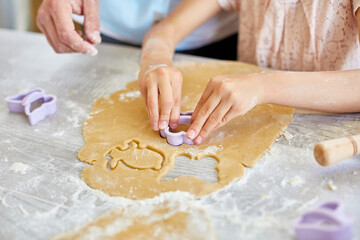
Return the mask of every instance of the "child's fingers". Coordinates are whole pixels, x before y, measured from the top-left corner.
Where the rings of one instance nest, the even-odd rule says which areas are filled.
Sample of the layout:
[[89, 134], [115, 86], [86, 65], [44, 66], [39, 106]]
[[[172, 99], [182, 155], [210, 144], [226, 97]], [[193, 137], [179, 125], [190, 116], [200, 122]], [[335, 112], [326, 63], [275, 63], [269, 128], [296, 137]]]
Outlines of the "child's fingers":
[[200, 131], [209, 117], [213, 112], [219, 104], [221, 100], [220, 96], [216, 95], [217, 94], [212, 94], [201, 108], [198, 113], [195, 120], [192, 123], [190, 127], [187, 132], [187, 137], [191, 139], [195, 139], [198, 135]]
[[179, 78], [172, 82], [173, 96], [173, 104], [170, 116], [170, 127], [174, 129], [176, 128], [179, 122], [180, 113], [181, 107], [181, 102], [182, 82], [182, 77], [180, 73], [177, 78]]
[[171, 85], [168, 79], [164, 78], [160, 80], [159, 88], [160, 96], [160, 102], [161, 100], [160, 107], [160, 111], [159, 128], [162, 129], [166, 128], [169, 124], [170, 113], [173, 105], [173, 94]]
[[231, 106], [228, 102], [222, 101], [221, 101], [219, 105], [216, 108], [210, 115], [206, 121], [206, 122], [195, 139], [194, 141], [196, 144], [200, 144], [210, 133], [219, 123], [221, 123], [224, 117], [227, 113], [231, 107]]
[[212, 81], [210, 81], [206, 87], [197, 105], [194, 110], [191, 118], [191, 122], [192, 122], [196, 119], [198, 114], [200, 110], [207, 101], [209, 97], [210, 97], [214, 90], [214, 85]]
[[234, 110], [234, 109], [233, 105], [223, 117], [221, 121], [215, 126], [214, 130], [220, 128], [230, 121], [232, 119], [238, 116]]
[[158, 125], [159, 117], [158, 97], [158, 89], [156, 84], [152, 84], [152, 85], [148, 87], [146, 99], [146, 104], [150, 121], [152, 126], [153, 130], [158, 131], [159, 129]]

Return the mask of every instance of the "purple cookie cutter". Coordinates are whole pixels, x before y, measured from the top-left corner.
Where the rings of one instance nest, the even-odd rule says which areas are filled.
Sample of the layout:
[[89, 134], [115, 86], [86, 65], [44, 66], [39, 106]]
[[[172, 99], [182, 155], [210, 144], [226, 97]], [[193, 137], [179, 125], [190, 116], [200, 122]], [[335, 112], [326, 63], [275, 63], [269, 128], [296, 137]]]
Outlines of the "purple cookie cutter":
[[7, 101], [8, 108], [10, 112], [21, 113], [25, 113], [25, 109], [23, 103], [23, 99], [28, 96], [32, 94], [37, 92], [40, 93], [44, 93], [44, 90], [40, 88], [36, 88], [23, 93], [17, 94], [19, 95], [12, 96], [5, 98], [6, 103]]
[[342, 204], [334, 201], [335, 202], [326, 202], [318, 206], [314, 209], [306, 213], [294, 222], [294, 226], [296, 234], [298, 240], [348, 240], [352, 239], [352, 217], [344, 213]]
[[[171, 132], [169, 127], [160, 130], [160, 133], [161, 137], [166, 138], [168, 143], [171, 145], [176, 146], [178, 146], [184, 144], [192, 145], [194, 144], [193, 140], [189, 139], [186, 137], [186, 133], [185, 131], [177, 132], [178, 133]], [[191, 118], [193, 111], [189, 111], [187, 112], [181, 112], [180, 114], [179, 125], [184, 124], [190, 124], [191, 122]]]
[[[4, 100], [7, 102], [8, 106], [10, 112], [21, 113], [25, 113], [28, 117], [31, 125], [34, 125], [48, 116], [55, 113], [57, 109], [56, 104], [57, 100], [56, 96], [52, 95], [46, 95], [43, 89], [37, 88], [11, 97], [8, 97]], [[32, 109], [32, 104], [36, 103], [37, 101], [40, 105], [38, 108]]]

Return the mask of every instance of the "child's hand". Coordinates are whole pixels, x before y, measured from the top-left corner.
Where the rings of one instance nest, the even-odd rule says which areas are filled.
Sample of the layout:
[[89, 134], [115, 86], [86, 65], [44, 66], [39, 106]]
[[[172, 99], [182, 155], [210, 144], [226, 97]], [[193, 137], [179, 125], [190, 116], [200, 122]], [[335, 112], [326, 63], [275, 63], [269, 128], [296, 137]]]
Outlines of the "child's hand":
[[181, 72], [177, 69], [173, 67], [170, 67], [164, 64], [158, 64], [160, 65], [151, 66], [146, 70], [142, 78], [139, 78], [139, 85], [141, 93], [145, 100], [146, 107], [153, 130], [165, 129], [170, 123], [170, 128], [176, 128], [179, 121], [181, 101], [182, 77]]
[[232, 119], [240, 115], [243, 115], [255, 106], [264, 102], [264, 92], [261, 74], [252, 73], [254, 74], [224, 75], [216, 76], [211, 79], [208, 84], [192, 115], [192, 123], [187, 133], [187, 137], [194, 140], [196, 144], [200, 144], [209, 134], [213, 130], [222, 126]]

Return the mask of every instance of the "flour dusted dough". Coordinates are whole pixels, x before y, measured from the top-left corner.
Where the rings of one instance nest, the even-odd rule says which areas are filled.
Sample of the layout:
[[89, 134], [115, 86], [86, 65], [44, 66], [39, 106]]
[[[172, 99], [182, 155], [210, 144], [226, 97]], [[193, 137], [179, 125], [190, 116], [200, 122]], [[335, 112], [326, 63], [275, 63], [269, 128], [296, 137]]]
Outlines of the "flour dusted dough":
[[78, 240], [97, 239], [101, 240], [105, 239], [109, 240], [150, 239], [168, 240], [169, 239], [180, 240], [184, 239], [193, 240], [213, 240], [217, 239], [216, 234], [213, 229], [206, 213], [203, 209], [187, 206], [183, 206], [180, 204], [163, 202], [163, 206], [135, 205], [125, 208], [120, 208], [114, 209], [104, 214], [93, 221], [87, 224], [56, 236], [51, 240]]
[[[260, 105], [251, 110], [244, 116], [237, 117], [221, 128], [215, 131], [199, 146], [182, 145], [177, 147], [167, 144], [165, 139], [160, 138], [159, 133], [152, 130], [149, 122], [144, 103], [137, 89], [137, 82], [128, 84], [127, 89], [116, 92], [108, 98], [101, 98], [95, 101], [89, 117], [84, 123], [83, 134], [86, 143], [79, 153], [79, 159], [92, 165], [84, 169], [82, 176], [88, 185], [94, 188], [99, 189], [113, 196], [121, 196], [132, 199], [143, 199], [153, 197], [163, 192], [180, 190], [189, 192], [199, 196], [206, 195], [227, 185], [244, 174], [244, 166], [254, 166], [259, 158], [264, 154], [292, 120], [293, 109], [272, 105]], [[259, 72], [264, 70], [255, 66], [236, 62], [208, 62], [206, 63], [182, 63], [177, 65], [183, 75], [182, 111], [188, 111], [194, 109], [209, 79], [213, 76], [221, 74], [229, 74]], [[174, 158], [181, 155], [187, 156], [195, 161], [204, 157], [211, 157], [217, 160], [218, 182], [214, 183], [207, 182], [193, 176], [183, 176], [167, 181], [161, 181], [174, 165]], [[215, 148], [216, 152], [207, 151], [208, 147]]]

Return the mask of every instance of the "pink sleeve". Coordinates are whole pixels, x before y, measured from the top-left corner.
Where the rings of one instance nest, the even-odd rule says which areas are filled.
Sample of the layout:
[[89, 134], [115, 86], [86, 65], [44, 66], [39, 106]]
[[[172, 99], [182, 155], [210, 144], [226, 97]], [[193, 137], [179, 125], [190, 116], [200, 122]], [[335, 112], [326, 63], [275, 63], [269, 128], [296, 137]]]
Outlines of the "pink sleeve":
[[[356, 18], [355, 12], [356, 14], [356, 12], [360, 6], [360, 0], [352, 0], [353, 10], [353, 14]], [[220, 1], [222, 0], [217, 0]]]
[[[219, 4], [224, 10], [231, 11], [238, 11], [239, 9], [239, 1], [241, 0], [217, 0]], [[360, 1], [360, 0], [353, 0], [356, 1]]]

